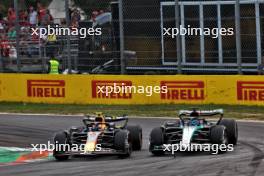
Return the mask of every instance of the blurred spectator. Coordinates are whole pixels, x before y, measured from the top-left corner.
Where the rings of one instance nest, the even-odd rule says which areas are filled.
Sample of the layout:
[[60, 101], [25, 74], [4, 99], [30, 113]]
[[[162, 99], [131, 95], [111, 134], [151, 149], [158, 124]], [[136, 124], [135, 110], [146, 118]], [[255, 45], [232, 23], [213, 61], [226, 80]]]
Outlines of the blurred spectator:
[[258, 74], [260, 75], [264, 75], [264, 57], [263, 55], [262, 62], [258, 67]]
[[13, 26], [9, 28], [8, 31], [8, 40], [12, 41], [16, 40], [16, 31], [14, 26]]
[[80, 21], [81, 19], [80, 11], [78, 9], [74, 9], [74, 10], [71, 15], [71, 18], [75, 18], [76, 20]]
[[75, 8], [71, 15], [71, 26], [74, 27], [78, 27], [79, 25], [79, 23], [81, 19], [80, 12], [76, 9]]
[[97, 10], [93, 11], [91, 16], [91, 20], [95, 22], [96, 17], [106, 12], [102, 11], [104, 10], [95, 11]]
[[26, 10], [20, 10], [19, 13], [19, 24], [22, 26], [28, 26], [29, 24], [28, 19], [27, 21], [28, 17], [28, 14]]
[[53, 18], [51, 14], [50, 13], [49, 9], [47, 9], [45, 14], [42, 18], [41, 21], [41, 25], [45, 26], [48, 25], [53, 24]]
[[40, 2], [37, 3], [38, 17], [38, 21], [40, 24], [42, 20], [46, 13], [46, 9], [44, 8]]
[[16, 16], [14, 8], [10, 7], [8, 10], [7, 18], [9, 26], [9, 27], [14, 26], [16, 18]]
[[5, 33], [5, 22], [1, 17], [0, 20], [0, 34]]
[[48, 65], [48, 73], [51, 74], [59, 74], [61, 71], [61, 66], [59, 60], [52, 54], [50, 57], [50, 59]]
[[1, 34], [0, 38], [0, 42], [1, 56], [4, 57], [9, 57], [9, 51], [10, 47], [9, 42], [5, 34]]
[[30, 38], [29, 27], [21, 27], [20, 39], [19, 44], [19, 45], [21, 49], [19, 50], [21, 55], [28, 55], [28, 47], [30, 42]]
[[91, 16], [91, 20], [95, 22], [95, 18], [99, 15], [99, 12], [95, 10], [96, 11], [93, 11]]
[[77, 28], [78, 26], [79, 28], [79, 23], [78, 18], [77, 20], [74, 16], [74, 18], [72, 18], [70, 26], [73, 27]]
[[[9, 53], [9, 58], [17, 58], [17, 51], [14, 45], [11, 45]], [[13, 61], [11, 60], [10, 60], [11, 62]]]
[[31, 26], [34, 27], [36, 26], [37, 22], [37, 13], [33, 6], [30, 6], [29, 11], [28, 19], [29, 18], [28, 20]]

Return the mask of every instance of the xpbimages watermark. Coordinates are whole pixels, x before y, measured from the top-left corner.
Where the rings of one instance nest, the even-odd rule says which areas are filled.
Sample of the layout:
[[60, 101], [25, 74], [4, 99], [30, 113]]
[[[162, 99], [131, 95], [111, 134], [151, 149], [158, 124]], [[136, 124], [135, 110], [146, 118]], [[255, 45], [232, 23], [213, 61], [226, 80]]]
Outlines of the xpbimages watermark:
[[123, 94], [137, 93], [140, 94], [146, 94], [146, 96], [152, 96], [154, 92], [155, 93], [158, 94], [162, 93], [166, 94], [168, 91], [167, 86], [135, 86], [125, 85], [123, 82], [121, 85], [117, 85], [117, 83], [112, 84], [114, 85], [106, 86], [97, 86], [97, 94], [102, 93], [106, 95], [106, 96], [110, 96], [111, 93], [120, 94], [120, 93]]
[[194, 143], [190, 144], [185, 144], [181, 142], [178, 144], [164, 144], [163, 147], [164, 147], [163, 151], [172, 153], [173, 154], [176, 152], [180, 151], [181, 152], [189, 152], [193, 151], [198, 152], [211, 152], [211, 154], [217, 154], [220, 152], [225, 152], [229, 151], [229, 152], [234, 150], [234, 148], [233, 144], [198, 144]]
[[74, 36], [78, 36], [81, 38], [85, 38], [88, 36], [98, 36], [102, 35], [102, 29], [100, 28], [78, 28], [74, 27], [70, 28], [66, 27], [61, 27], [58, 25], [52, 26], [48, 25], [47, 27], [31, 28], [31, 35], [35, 35], [40, 37], [41, 38], [42, 38], [49, 35], [63, 36], [68, 35]]
[[174, 38], [178, 35], [182, 35], [181, 36], [185, 35], [190, 36], [200, 36], [198, 35], [210, 36], [213, 38], [217, 38], [221, 35], [222, 36], [230, 36], [234, 35], [234, 29], [232, 28], [196, 28], [192, 27], [189, 25], [187, 25], [187, 27], [180, 25], [180, 28], [163, 28], [163, 36], [171, 36], [169, 37]]
[[[49, 140], [47, 144], [31, 144], [32, 149], [30, 150], [33, 152], [39, 152], [41, 155], [44, 152], [48, 151], [51, 152], [55, 150], [56, 151], [73, 152], [77, 152], [81, 154], [85, 154], [90, 153], [85, 150], [85, 148], [86, 144], [67, 144], [59, 144], [56, 140], [56, 143], [51, 143]], [[99, 152], [104, 150], [106, 150], [101, 147], [101, 144], [96, 144], [95, 147], [94, 151], [97, 152]]]

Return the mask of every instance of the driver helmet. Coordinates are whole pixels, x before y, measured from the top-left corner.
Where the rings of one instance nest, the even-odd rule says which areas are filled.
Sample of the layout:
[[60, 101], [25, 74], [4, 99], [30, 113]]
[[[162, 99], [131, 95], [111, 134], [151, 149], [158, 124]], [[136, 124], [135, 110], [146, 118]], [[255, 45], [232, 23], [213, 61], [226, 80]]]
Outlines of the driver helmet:
[[199, 113], [195, 110], [197, 109], [193, 109], [193, 110], [190, 114], [191, 117], [197, 117], [195, 118], [199, 117]]
[[95, 118], [95, 122], [96, 122], [99, 129], [100, 130], [104, 130], [106, 127], [105, 123], [105, 119], [104, 119], [103, 115], [99, 115]]

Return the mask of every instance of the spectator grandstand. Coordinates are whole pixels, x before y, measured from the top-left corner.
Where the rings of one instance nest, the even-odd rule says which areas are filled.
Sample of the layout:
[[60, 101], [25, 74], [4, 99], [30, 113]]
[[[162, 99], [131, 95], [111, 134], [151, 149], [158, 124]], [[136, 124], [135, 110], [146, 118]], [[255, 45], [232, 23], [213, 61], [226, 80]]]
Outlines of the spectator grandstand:
[[[176, 39], [163, 35], [163, 28], [174, 27], [177, 20], [175, 16], [175, 2], [164, 0], [136, 0], [132, 1], [124, 0], [121, 9], [122, 15], [119, 14], [119, 3], [108, 1], [93, 3], [96, 1], [55, 0], [35, 1], [28, 0], [20, 1], [4, 1], [9, 5], [7, 9], [0, 9], [0, 27], [1, 71], [6, 72], [45, 72], [47, 60], [51, 54], [55, 54], [61, 61], [64, 69], [70, 68], [82, 72], [91, 72], [94, 68], [108, 64], [103, 73], [120, 73], [123, 67], [124, 73], [132, 74], [158, 73], [177, 74], [179, 68], [185, 73], [189, 73], [234, 74], [238, 73], [240, 68], [244, 74], [257, 74], [264, 54], [263, 44], [264, 40], [263, 32], [264, 20], [264, 0], [240, 0], [240, 18], [241, 34], [236, 36], [236, 27], [237, 21], [235, 13], [236, 5], [234, 0], [228, 1], [199, 1], [179, 0], [180, 25], [203, 29], [208, 28], [233, 28], [235, 34], [231, 36], [221, 36], [214, 38], [205, 35], [193, 36], [181, 36], [180, 57], [178, 59]], [[74, 36], [53, 36], [53, 42], [51, 36], [40, 37], [32, 34], [32, 27], [39, 28], [57, 24], [62, 27], [76, 28], [102, 27], [102, 36], [88, 36], [84, 39]], [[237, 47], [241, 45], [241, 58], [238, 58]], [[241, 44], [237, 43], [237, 36], [241, 38]], [[70, 2], [67, 10], [64, 2]], [[69, 19], [64, 15], [69, 11]], [[119, 20], [120, 16], [123, 16], [123, 21]], [[178, 67], [180, 61], [181, 67]]]

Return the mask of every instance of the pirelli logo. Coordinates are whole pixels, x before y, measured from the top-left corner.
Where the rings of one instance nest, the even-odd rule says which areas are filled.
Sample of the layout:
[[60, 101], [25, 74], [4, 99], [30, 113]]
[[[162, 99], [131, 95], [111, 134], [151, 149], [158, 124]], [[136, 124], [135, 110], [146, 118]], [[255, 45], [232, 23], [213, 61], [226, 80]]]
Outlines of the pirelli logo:
[[174, 100], [204, 100], [205, 98], [204, 82], [202, 81], [161, 81], [161, 86], [167, 86], [168, 90], [168, 92], [166, 93], [161, 93], [161, 99]]
[[[115, 90], [118, 88], [123, 88], [127, 86], [132, 86], [132, 81], [121, 81], [103, 80], [92, 80], [92, 98], [101, 99], [131, 99], [132, 97], [132, 93], [130, 92], [128, 93], [124, 91], [112, 91]], [[112, 89], [111, 90], [111, 91], [108, 90]]]
[[244, 101], [264, 101], [264, 81], [238, 81], [237, 84], [237, 100]]
[[63, 80], [27, 80], [27, 96], [30, 97], [52, 97], [61, 98], [65, 97], [65, 81]]

